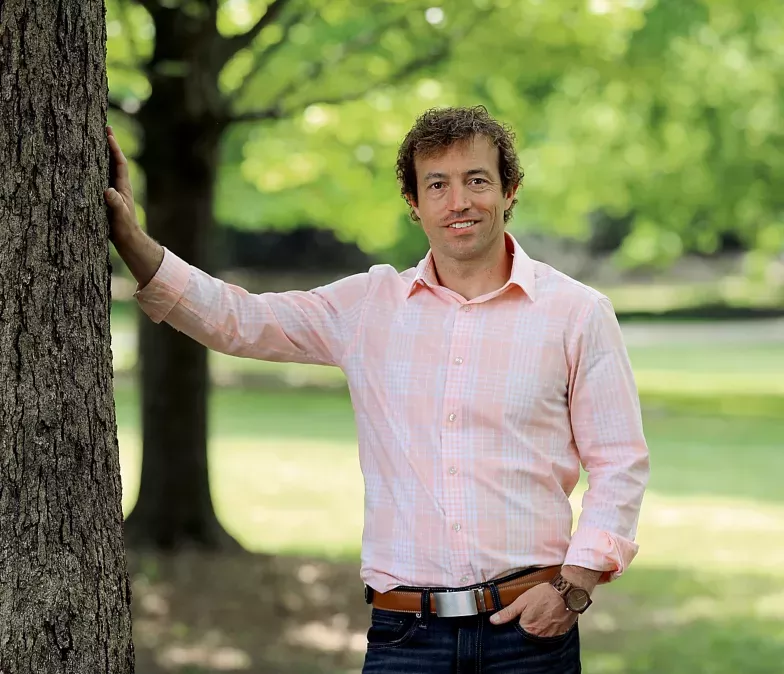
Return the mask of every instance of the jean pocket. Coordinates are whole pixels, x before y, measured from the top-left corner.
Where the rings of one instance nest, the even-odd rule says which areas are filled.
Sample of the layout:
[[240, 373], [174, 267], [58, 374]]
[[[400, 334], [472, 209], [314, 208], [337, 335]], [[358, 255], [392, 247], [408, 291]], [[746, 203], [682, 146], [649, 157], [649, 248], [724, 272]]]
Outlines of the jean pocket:
[[567, 640], [577, 629], [577, 620], [564, 634], [553, 636], [543, 636], [535, 635], [525, 630], [520, 624], [519, 620], [514, 620], [513, 622], [515, 631], [517, 631], [522, 637], [530, 642], [537, 643], [541, 645], [547, 645], [556, 646]]
[[406, 644], [414, 635], [420, 621], [415, 614], [383, 610], [379, 609], [373, 609], [371, 615], [371, 625], [367, 633], [368, 649], [397, 647]]

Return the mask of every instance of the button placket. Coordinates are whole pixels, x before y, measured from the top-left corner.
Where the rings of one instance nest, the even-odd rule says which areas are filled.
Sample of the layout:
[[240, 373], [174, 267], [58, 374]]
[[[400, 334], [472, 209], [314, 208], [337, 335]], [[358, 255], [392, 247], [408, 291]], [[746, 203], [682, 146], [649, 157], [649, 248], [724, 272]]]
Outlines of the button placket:
[[445, 525], [450, 537], [450, 564], [457, 578], [466, 574], [468, 557], [466, 533], [463, 528], [467, 521], [463, 495], [462, 464], [464, 457], [462, 448], [465, 441], [463, 434], [464, 426], [468, 419], [471, 392], [468, 387], [472, 369], [465, 365], [471, 355], [473, 317], [465, 315], [472, 311], [472, 306], [462, 305], [456, 315], [448, 350], [448, 359], [444, 362], [447, 367], [443, 404], [444, 423], [442, 437], [441, 471], [443, 488]]

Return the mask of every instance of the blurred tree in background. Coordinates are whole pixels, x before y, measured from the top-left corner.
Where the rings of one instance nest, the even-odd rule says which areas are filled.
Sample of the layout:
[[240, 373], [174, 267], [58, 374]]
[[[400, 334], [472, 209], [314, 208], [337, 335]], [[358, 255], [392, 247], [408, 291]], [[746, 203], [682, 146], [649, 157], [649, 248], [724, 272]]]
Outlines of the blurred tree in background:
[[[769, 259], [784, 249], [784, 130], [781, 123], [784, 71], [784, 4], [777, 0], [453, 0], [449, 2], [330, 0], [112, 0], [107, 13], [110, 90], [119, 138], [139, 164], [136, 179], [149, 233], [189, 261], [210, 271], [214, 223], [250, 229], [289, 229], [306, 224], [334, 230], [338, 236], [403, 267], [417, 259], [425, 243], [419, 229], [408, 220], [393, 170], [398, 143], [417, 115], [430, 106], [482, 104], [516, 129], [527, 182], [510, 230], [589, 240], [593, 250], [613, 252], [619, 265], [664, 267], [686, 253], [710, 255], [730, 245], [750, 250], [751, 269], [763, 272]], [[226, 540], [211, 511], [206, 468], [206, 357], [202, 349], [169, 329], [142, 321], [144, 461], [140, 498], [127, 526], [130, 540], [167, 547], [191, 541], [212, 547]]]

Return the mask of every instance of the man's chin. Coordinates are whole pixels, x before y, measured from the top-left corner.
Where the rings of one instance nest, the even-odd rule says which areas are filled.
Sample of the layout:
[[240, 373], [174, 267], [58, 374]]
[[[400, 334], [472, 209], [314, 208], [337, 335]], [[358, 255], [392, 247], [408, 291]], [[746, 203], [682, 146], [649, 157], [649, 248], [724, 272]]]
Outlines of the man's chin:
[[471, 261], [481, 257], [482, 251], [475, 246], [449, 246], [446, 252], [450, 257], [456, 261], [465, 262]]

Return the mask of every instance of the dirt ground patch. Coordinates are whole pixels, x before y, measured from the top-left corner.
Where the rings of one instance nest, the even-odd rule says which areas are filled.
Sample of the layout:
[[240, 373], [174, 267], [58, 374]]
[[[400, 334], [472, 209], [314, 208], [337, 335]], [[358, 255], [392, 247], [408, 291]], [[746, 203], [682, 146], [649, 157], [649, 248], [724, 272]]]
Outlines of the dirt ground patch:
[[199, 554], [191, 552], [168, 556], [129, 552], [128, 559], [133, 588], [134, 639], [137, 659], [136, 674], [245, 672], [249, 674], [339, 672], [358, 672], [362, 665], [369, 611], [364, 601], [358, 563], [335, 563], [306, 558], [278, 557], [246, 553], [228, 556]]

